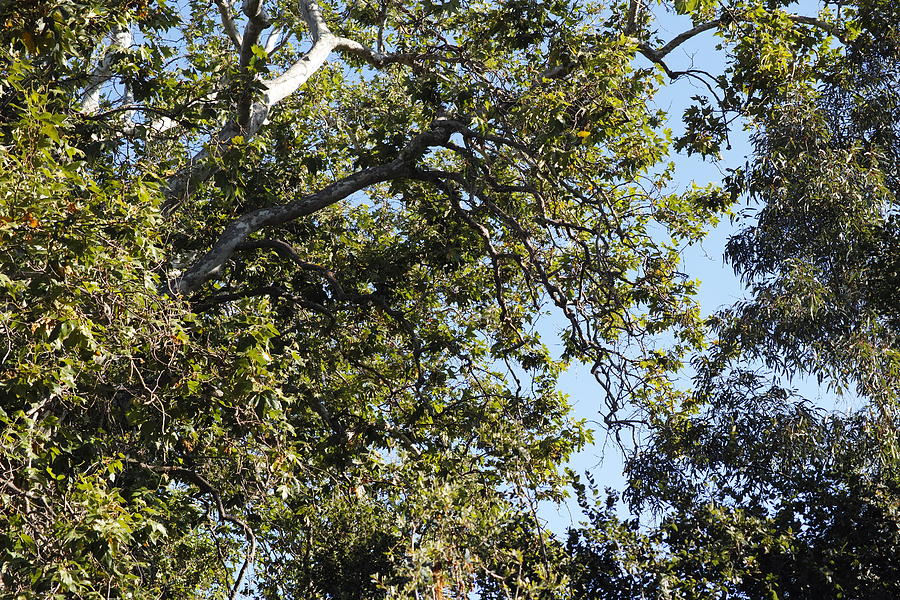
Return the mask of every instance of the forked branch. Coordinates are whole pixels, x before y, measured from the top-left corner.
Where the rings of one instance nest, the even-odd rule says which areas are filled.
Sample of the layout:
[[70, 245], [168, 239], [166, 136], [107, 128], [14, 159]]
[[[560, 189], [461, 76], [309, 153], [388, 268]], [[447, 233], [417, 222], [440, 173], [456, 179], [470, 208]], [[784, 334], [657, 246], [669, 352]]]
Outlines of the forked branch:
[[223, 27], [226, 34], [232, 42], [237, 50], [240, 50], [242, 46], [242, 38], [237, 29], [232, 13], [232, 7], [228, 0], [214, 0], [219, 11]]
[[[747, 19], [730, 15], [699, 24], [677, 35], [664, 45], [658, 48], [654, 48], [648, 44], [641, 44], [638, 49], [645, 57], [655, 63], [660, 64], [665, 57], [684, 43], [700, 34], [718, 27], [729, 22], [742, 21]], [[843, 43], [847, 40], [837, 26], [817, 18], [800, 15], [788, 14], [787, 18], [797, 24], [807, 25], [818, 28], [835, 37]]]
[[[245, 104], [238, 107], [239, 119], [227, 123], [205, 149], [197, 153], [187, 165], [168, 180], [165, 192], [164, 210], [168, 212], [181, 201], [188, 197], [201, 184], [213, 176], [217, 169], [208, 159], [211, 154], [216, 155], [225, 150], [236, 136], [240, 135], [247, 139], [256, 135], [264, 124], [272, 107], [291, 95], [307, 82], [311, 76], [323, 66], [333, 51], [343, 49], [365, 56], [369, 55], [373, 63], [384, 61], [384, 57], [368, 50], [363, 46], [351, 40], [333, 35], [325, 22], [318, 5], [313, 0], [301, 0], [302, 11], [314, 43], [309, 51], [282, 74], [272, 79], [262, 81], [265, 92], [255, 103], [248, 98]], [[268, 17], [260, 0], [246, 0], [243, 9], [248, 18], [241, 46], [241, 64], [246, 66], [249, 62], [253, 47], [259, 40], [260, 34], [269, 23]]]

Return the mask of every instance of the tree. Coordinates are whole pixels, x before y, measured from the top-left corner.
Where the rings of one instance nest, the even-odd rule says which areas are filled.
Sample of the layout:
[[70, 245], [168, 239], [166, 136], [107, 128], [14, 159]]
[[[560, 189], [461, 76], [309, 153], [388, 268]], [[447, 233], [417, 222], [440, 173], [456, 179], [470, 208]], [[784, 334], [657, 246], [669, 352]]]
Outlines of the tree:
[[[697, 357], [694, 405], [656, 426], [628, 468], [633, 483], [627, 494], [635, 505], [650, 507], [663, 515], [654, 539], [657, 555], [644, 570], [656, 574], [651, 580], [683, 597], [892, 598], [899, 592], [895, 560], [898, 539], [897, 382], [896, 286], [893, 279], [896, 237], [897, 31], [897, 8], [882, 2], [861, 2], [854, 7], [840, 37], [841, 51], [823, 51], [816, 41], [779, 26], [773, 15], [735, 28], [736, 49], [730, 75], [731, 93], [750, 89], [741, 102], [754, 124], [754, 154], [745, 169], [734, 172], [727, 183], [733, 194], [746, 194], [761, 207], [730, 241], [725, 254], [750, 287], [750, 297], [718, 313], [711, 324], [717, 336], [709, 350]], [[853, 387], [860, 402], [844, 412], [823, 410], [789, 390], [791, 376], [815, 377], [833, 393]], [[577, 548], [583, 552], [588, 532], [581, 531]]]
[[[611, 429], [646, 424], [664, 441], [668, 424], [687, 424], [708, 396], [690, 395], [672, 383], [685, 358], [705, 344], [692, 281], [678, 271], [679, 248], [700, 238], [744, 189], [761, 195], [767, 160], [723, 191], [714, 186], [670, 194], [666, 117], [650, 101], [665, 79], [698, 75], [669, 68], [669, 54], [684, 41], [714, 28], [727, 39], [734, 62], [715, 108], [703, 100], [684, 115], [688, 130], [674, 145], [713, 156], [732, 115], [751, 116], [775, 151], [813, 161], [809, 148], [770, 127], [798, 85], [815, 108], [821, 81], [843, 102], [876, 85], [867, 61], [894, 56], [847, 43], [894, 26], [864, 27], [867, 2], [855, 13], [809, 17], [744, 4], [676, 3], [695, 25], [672, 40], [659, 40], [641, 2], [607, 6], [572, 2], [243, 2], [150, 3], [144, 0], [36, 0], [3, 9], [0, 123], [3, 194], [0, 256], [5, 352], [0, 380], [2, 488], [0, 589], [11, 597], [324, 597], [553, 597], [587, 589], [573, 559], [601, 548], [601, 565], [616, 565], [610, 544], [623, 543], [648, 582], [666, 568], [688, 582], [703, 568], [673, 563], [642, 533], [602, 512], [592, 513], [595, 545], [555, 540], [536, 518], [537, 503], [561, 498], [567, 477], [557, 468], [591, 433], [571, 418], [555, 377], [571, 359], [592, 364]], [[761, 349], [722, 325], [725, 354], [708, 354], [710, 383], [738, 356]], [[555, 357], [535, 328], [547, 312], [563, 318], [562, 357]], [[865, 292], [873, 307], [889, 307], [890, 278]], [[789, 70], [787, 57], [805, 57], [794, 88], [778, 80]], [[851, 118], [845, 146], [871, 131]], [[890, 248], [891, 227], [884, 221], [878, 248]], [[839, 100], [818, 109], [840, 120]], [[599, 590], [617, 586], [624, 578], [600, 577]], [[838, 182], [839, 194], [854, 192], [853, 178]], [[886, 136], [892, 113], [878, 113]]]

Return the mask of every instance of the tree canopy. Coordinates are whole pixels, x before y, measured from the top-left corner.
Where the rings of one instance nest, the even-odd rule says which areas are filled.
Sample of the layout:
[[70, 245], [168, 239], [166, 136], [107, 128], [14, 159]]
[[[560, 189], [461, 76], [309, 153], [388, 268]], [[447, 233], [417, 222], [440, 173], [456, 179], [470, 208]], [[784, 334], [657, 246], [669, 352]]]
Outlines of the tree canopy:
[[[900, 371], [900, 229], [897, 215], [900, 153], [900, 10], [892, 0], [852, 0], [809, 8], [782, 1], [601, 2], [570, 0], [313, 2], [308, 0], [31, 0], [0, 5], [0, 598], [241, 598], [894, 598], [900, 593], [897, 411]], [[725, 217], [736, 223], [725, 256], [747, 285], [747, 298], [707, 319], [701, 315], [694, 275], [682, 272], [681, 253]], [[628, 520], [617, 515], [617, 498], [565, 470], [566, 459], [597, 435], [612, 435], [626, 454]], [[744, 165], [723, 165], [723, 180], [699, 186], [682, 181], [671, 160], [675, 151], [717, 162], [736, 127], [751, 131], [752, 151]], [[557, 376], [575, 362], [587, 365], [596, 379], [603, 432], [573, 417]], [[846, 412], [820, 408], [790, 390], [793, 377], [812, 377], [834, 394], [853, 392], [860, 400]], [[576, 495], [586, 518], [561, 537], [540, 521], [539, 505], [561, 501], [568, 489]], [[659, 90], [686, 78], [703, 87], [684, 114], [668, 114], [653, 102]], [[675, 50], [699, 39], [723, 59], [721, 75], [678, 64]], [[659, 31], [677, 12], [685, 29], [669, 38]]]

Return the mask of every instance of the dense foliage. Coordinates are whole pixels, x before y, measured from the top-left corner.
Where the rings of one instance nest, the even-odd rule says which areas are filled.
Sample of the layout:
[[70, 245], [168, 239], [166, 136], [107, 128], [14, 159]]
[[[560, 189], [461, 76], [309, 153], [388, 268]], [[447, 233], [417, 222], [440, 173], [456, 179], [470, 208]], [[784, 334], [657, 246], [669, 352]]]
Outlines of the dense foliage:
[[[897, 193], [900, 15], [891, 0], [857, 0], [797, 15], [779, 3], [675, 1], [686, 31], [666, 40], [655, 33], [669, 6], [571, 1], [433, 2], [366, 1], [349, 3], [108, 0], [33, 0], [0, 4], [0, 597], [18, 598], [637, 598], [892, 598], [900, 594], [897, 405], [900, 374]], [[630, 520], [561, 467], [593, 434], [572, 417], [556, 378], [574, 360], [591, 366], [603, 402], [597, 406], [610, 433], [637, 432], [627, 465]], [[730, 241], [726, 256], [748, 284], [748, 299], [704, 321], [694, 296], [697, 283], [679, 270], [680, 251], [745, 200], [759, 208]], [[733, 126], [754, 132], [750, 162], [709, 187], [683, 186], [668, 159], [672, 149], [716, 160]], [[684, 134], [673, 138], [671, 116], [653, 107], [658, 89], [680, 78], [700, 78], [710, 90], [683, 114]], [[681, 43], [714, 34], [728, 68], [721, 77], [679, 68], [672, 56]], [[815, 377], [832, 391], [854, 390], [859, 398], [852, 411], [826, 411], [789, 392], [790, 377]], [[561, 539], [537, 518], [540, 503], [560, 501], [571, 487], [588, 519]], [[563, 323], [560, 352], [551, 352], [548, 323]], [[689, 358], [697, 377], [691, 390], [677, 384]]]

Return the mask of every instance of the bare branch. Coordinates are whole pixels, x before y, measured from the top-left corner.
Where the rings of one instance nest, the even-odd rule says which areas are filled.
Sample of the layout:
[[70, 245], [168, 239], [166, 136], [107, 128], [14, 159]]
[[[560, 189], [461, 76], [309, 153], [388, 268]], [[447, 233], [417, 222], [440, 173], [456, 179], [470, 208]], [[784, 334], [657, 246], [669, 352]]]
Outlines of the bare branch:
[[119, 51], [129, 47], [133, 42], [133, 36], [129, 28], [120, 26], [113, 30], [111, 43], [107, 48], [103, 57], [90, 75], [90, 81], [80, 99], [80, 108], [82, 113], [89, 114], [96, 112], [99, 108], [101, 91], [102, 86], [110, 80], [112, 67], [119, 57]]
[[232, 15], [232, 8], [231, 3], [226, 0], [215, 0], [221, 19], [224, 30], [235, 46], [236, 50], [241, 50], [242, 46], [242, 38], [238, 31]]
[[262, 81], [267, 90], [267, 101], [270, 106], [276, 104], [293, 93], [309, 79], [326, 61], [331, 52], [338, 46], [340, 39], [330, 35], [317, 41], [307, 53], [301, 59], [297, 61], [282, 74], [270, 80]]
[[[210, 178], [218, 169], [208, 161], [209, 155], [215, 155], [227, 148], [234, 137], [240, 135], [247, 139], [255, 136], [266, 120], [272, 107], [292, 94], [308, 81], [310, 77], [324, 65], [332, 51], [343, 50], [356, 55], [377, 67], [395, 63], [412, 64], [417, 55], [407, 54], [382, 55], [353, 40], [332, 35], [315, 0], [302, 0], [300, 4], [303, 14], [314, 43], [307, 53], [280, 75], [271, 79], [262, 81], [265, 91], [263, 98], [252, 104], [250, 97], [238, 106], [238, 121], [227, 124], [206, 149], [196, 154], [190, 163], [169, 179], [165, 193], [164, 211], [169, 212], [182, 200], [186, 198], [201, 184]], [[260, 0], [245, 0], [243, 9], [249, 20], [243, 38], [241, 53], [242, 66], [249, 63], [252, 47], [258, 40], [261, 31], [269, 22]]]
[[[282, 37], [282, 31], [279, 27], [271, 31], [268, 36], [264, 47], [266, 54], [269, 55], [273, 54], [284, 42], [284, 40], [280, 41], [278, 39]], [[286, 40], [287, 35], [283, 36]]]
[[[332, 51], [342, 50], [358, 56], [377, 67], [392, 64], [412, 64], [419, 56], [407, 53], [384, 55], [374, 51], [356, 41], [333, 35], [327, 25], [316, 2], [312, 0], [301, 0], [301, 9], [313, 39], [313, 45], [306, 54], [280, 75], [272, 79], [262, 81], [265, 91], [263, 98], [253, 104], [249, 98], [238, 106], [238, 120], [225, 126], [207, 148], [196, 154], [188, 164], [169, 179], [165, 192], [164, 212], [171, 212], [178, 203], [189, 196], [201, 184], [209, 179], [218, 169], [207, 159], [224, 151], [238, 134], [248, 140], [258, 133], [268, 117], [271, 108], [292, 94], [308, 81], [310, 77], [324, 65]], [[263, 27], [268, 26], [268, 19], [261, 4], [261, 0], [245, 0], [244, 11], [248, 16], [249, 21], [243, 37], [242, 64], [245, 50], [252, 54], [252, 46], [258, 39]]]
[[[207, 149], [196, 154], [190, 163], [169, 179], [165, 194], [164, 211], [169, 212], [182, 200], [189, 196], [199, 185], [209, 179], [218, 170], [206, 159], [226, 149], [233, 138], [241, 134], [246, 140], [255, 135], [263, 125], [272, 107], [295, 92], [319, 69], [323, 66], [331, 52], [337, 48], [357, 49], [361, 52], [364, 47], [350, 40], [332, 35], [326, 24], [316, 3], [312, 1], [303, 1], [301, 6], [314, 42], [309, 51], [278, 77], [261, 82], [267, 91], [261, 102], [250, 103], [249, 99], [238, 109], [239, 123], [231, 122], [222, 129]], [[245, 0], [244, 11], [249, 20], [243, 38], [241, 61], [245, 65], [245, 50], [248, 54], [246, 58], [247, 64], [252, 53], [252, 45], [258, 41], [260, 32], [269, 23], [260, 0]]]
[[318, 4], [315, 0], [301, 0], [299, 4], [304, 19], [309, 29], [314, 43], [331, 34], [330, 30], [322, 15], [321, 10]]
[[244, 578], [249, 567], [255, 559], [257, 540], [252, 528], [243, 520], [225, 510], [220, 491], [201, 475], [195, 471], [187, 468], [170, 466], [153, 465], [130, 459], [128, 460], [143, 468], [159, 473], [171, 474], [193, 484], [203, 493], [213, 497], [220, 520], [228, 522], [241, 528], [250, 545], [229, 595], [229, 600], [236, 600]]
[[393, 64], [402, 64], [410, 66], [414, 65], [417, 59], [433, 58], [437, 55], [431, 54], [397, 53], [384, 54], [353, 40], [346, 38], [338, 38], [338, 42], [335, 49], [344, 51], [355, 56], [376, 67], [382, 67]]
[[796, 23], [808, 25], [821, 29], [832, 35], [845, 45], [847, 44], [847, 40], [844, 34], [836, 24], [829, 23], [817, 18], [798, 15], [788, 15], [789, 18]]
[[712, 21], [700, 24], [676, 36], [661, 48], [655, 49], [646, 44], [641, 44], [640, 49], [641, 53], [654, 62], [661, 60], [679, 46], [697, 35], [715, 28], [722, 23], [722, 19], [716, 19]]

